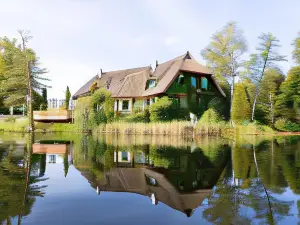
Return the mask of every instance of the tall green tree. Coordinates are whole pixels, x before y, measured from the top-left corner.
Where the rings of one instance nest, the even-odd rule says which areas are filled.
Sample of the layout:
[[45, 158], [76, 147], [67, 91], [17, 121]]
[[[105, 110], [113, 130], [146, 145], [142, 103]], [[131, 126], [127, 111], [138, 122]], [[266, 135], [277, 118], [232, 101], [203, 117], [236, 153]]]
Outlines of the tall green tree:
[[255, 94], [254, 94], [252, 107], [251, 118], [252, 122], [255, 118], [255, 111], [257, 103], [257, 100], [261, 90], [261, 83], [265, 74], [266, 70], [272, 68], [278, 68], [276, 62], [286, 61], [285, 56], [280, 55], [277, 50], [279, 46], [279, 41], [273, 34], [269, 33], [264, 33], [258, 37], [259, 41], [260, 41], [259, 46], [257, 49], [258, 53], [250, 55], [250, 60], [246, 64], [247, 73], [249, 77], [256, 86]]
[[65, 101], [66, 109], [68, 110], [69, 109], [69, 105], [71, 96], [71, 93], [69, 89], [69, 86], [67, 86], [65, 96]]
[[43, 88], [42, 90], [43, 104], [41, 106], [41, 110], [47, 110], [48, 101], [47, 96], [47, 88]]
[[[274, 125], [275, 113], [275, 105], [276, 99], [279, 93], [279, 89], [281, 84], [284, 80], [285, 78], [281, 71], [280, 71], [276, 69], [273, 68], [266, 70], [265, 74], [261, 82], [260, 88], [261, 88], [260, 94], [259, 94], [257, 102], [257, 109], [255, 113], [256, 113], [257, 120], [266, 124]], [[259, 118], [259, 116], [258, 107], [262, 115]]]
[[27, 47], [28, 42], [31, 38], [28, 32], [20, 30], [18, 32], [20, 36], [20, 40], [21, 44], [17, 46], [17, 39], [10, 40], [6, 37], [0, 39], [0, 46], [1, 54], [4, 60], [5, 65], [3, 75], [3, 79], [1, 79], [1, 86], [0, 95], [4, 96], [4, 104], [7, 106], [17, 106], [23, 104], [27, 102], [27, 107], [29, 122], [29, 130], [32, 131], [34, 130], [33, 114], [33, 91], [36, 91], [47, 86], [41, 83], [42, 81], [49, 80], [43, 77], [44, 74], [47, 73], [46, 69], [41, 69], [39, 66], [38, 58], [33, 50]]
[[232, 100], [234, 92], [234, 85], [236, 77], [239, 75], [239, 72], [243, 64], [242, 58], [243, 54], [247, 51], [247, 45], [243, 33], [237, 26], [235, 22], [230, 22], [224, 26], [222, 30], [217, 32], [212, 36], [212, 40], [210, 44], [201, 52], [202, 57], [207, 61], [207, 66], [213, 69], [214, 74], [218, 80], [222, 83], [229, 81], [231, 89], [230, 94], [230, 112], [232, 112]]
[[293, 67], [288, 73], [286, 80], [281, 84], [280, 89], [280, 93], [277, 99], [276, 104], [276, 112], [277, 116], [286, 118], [290, 120], [295, 121], [300, 120], [300, 66], [296, 66], [298, 67]]
[[235, 84], [235, 92], [233, 97], [232, 110], [232, 120], [238, 123], [245, 121], [250, 120], [251, 116], [251, 108], [248, 96], [247, 95], [246, 85], [244, 83], [240, 82], [240, 83]]

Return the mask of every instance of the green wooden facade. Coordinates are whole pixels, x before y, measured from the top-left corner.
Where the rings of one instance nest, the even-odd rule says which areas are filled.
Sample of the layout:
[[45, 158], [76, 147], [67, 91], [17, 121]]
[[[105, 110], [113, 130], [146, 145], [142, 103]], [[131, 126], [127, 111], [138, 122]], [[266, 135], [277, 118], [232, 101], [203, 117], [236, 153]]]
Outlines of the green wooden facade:
[[168, 89], [166, 93], [169, 97], [173, 98], [174, 100], [178, 102], [178, 107], [183, 109], [187, 109], [191, 112], [198, 115], [203, 113], [208, 107], [208, 103], [216, 96], [220, 96], [219, 92], [212, 82], [212, 80], [207, 76], [189, 73], [185, 73], [181, 72], [176, 78]]

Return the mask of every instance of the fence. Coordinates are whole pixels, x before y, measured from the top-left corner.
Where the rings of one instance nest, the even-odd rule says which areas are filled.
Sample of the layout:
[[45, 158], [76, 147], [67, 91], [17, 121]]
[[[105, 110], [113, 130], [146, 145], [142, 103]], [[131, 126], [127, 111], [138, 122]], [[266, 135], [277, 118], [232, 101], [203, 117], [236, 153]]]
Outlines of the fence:
[[[54, 98], [52, 99], [48, 99], [48, 109], [58, 109], [64, 106], [65, 104], [65, 100], [54, 99]], [[68, 110], [74, 110], [75, 106], [75, 101], [70, 99], [69, 106]]]

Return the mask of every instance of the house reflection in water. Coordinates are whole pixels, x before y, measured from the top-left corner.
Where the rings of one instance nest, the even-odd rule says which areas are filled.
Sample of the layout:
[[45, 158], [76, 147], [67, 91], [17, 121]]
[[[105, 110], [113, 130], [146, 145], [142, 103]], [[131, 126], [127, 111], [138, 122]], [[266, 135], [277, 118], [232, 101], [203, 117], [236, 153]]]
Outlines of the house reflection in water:
[[46, 169], [46, 164], [64, 164], [64, 173], [66, 177], [67, 175], [69, 166], [71, 165], [73, 161], [72, 156], [72, 149], [69, 144], [65, 144], [63, 143], [57, 144], [54, 140], [52, 144], [49, 143], [45, 144], [41, 143], [37, 143], [33, 144], [33, 154], [39, 156], [40, 158], [39, 168], [38, 172], [40, 177], [44, 176]]
[[[149, 197], [150, 202], [156, 206], [160, 201], [172, 208], [184, 213], [189, 217], [193, 214], [194, 210], [202, 204], [209, 196], [212, 192], [213, 188], [230, 158], [230, 151], [223, 151], [218, 160], [214, 160], [217, 164], [212, 163], [210, 159], [204, 155], [202, 151], [180, 153], [169, 159], [172, 163], [167, 166], [163, 166], [159, 165], [149, 152], [133, 151], [113, 151], [114, 166], [108, 169], [103, 171], [103, 176], [97, 178], [91, 174], [88, 170], [83, 170], [78, 168], [83, 176], [88, 180], [92, 187], [96, 190], [99, 195], [102, 192], [125, 192], [143, 195]], [[104, 168], [102, 165], [97, 168]]]

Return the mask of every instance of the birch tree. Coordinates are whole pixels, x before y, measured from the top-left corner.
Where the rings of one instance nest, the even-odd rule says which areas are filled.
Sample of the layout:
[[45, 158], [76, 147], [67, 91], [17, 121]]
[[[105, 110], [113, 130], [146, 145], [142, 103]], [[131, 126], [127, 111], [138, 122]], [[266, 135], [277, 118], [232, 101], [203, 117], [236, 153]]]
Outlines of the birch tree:
[[220, 79], [225, 79], [229, 82], [231, 91], [230, 92], [230, 115], [232, 111], [232, 102], [234, 91], [234, 85], [236, 78], [239, 74], [239, 70], [243, 65], [242, 55], [247, 51], [247, 45], [245, 39], [243, 35], [243, 31], [238, 28], [235, 22], [230, 22], [224, 26], [222, 30], [217, 32], [212, 36], [212, 40], [208, 46], [201, 52], [202, 57], [207, 61], [207, 66], [212, 68], [215, 76]]
[[257, 49], [257, 53], [250, 55], [250, 61], [246, 62], [247, 74], [252, 81], [256, 86], [254, 95], [253, 100], [251, 116], [252, 122], [255, 118], [255, 111], [258, 97], [260, 93], [261, 87], [261, 83], [264, 77], [266, 70], [273, 68], [278, 68], [277, 62], [286, 61], [285, 56], [281, 55], [277, 52], [278, 46], [280, 48], [279, 41], [273, 34], [269, 33], [264, 33], [258, 37], [259, 41], [260, 41], [259, 46]]

